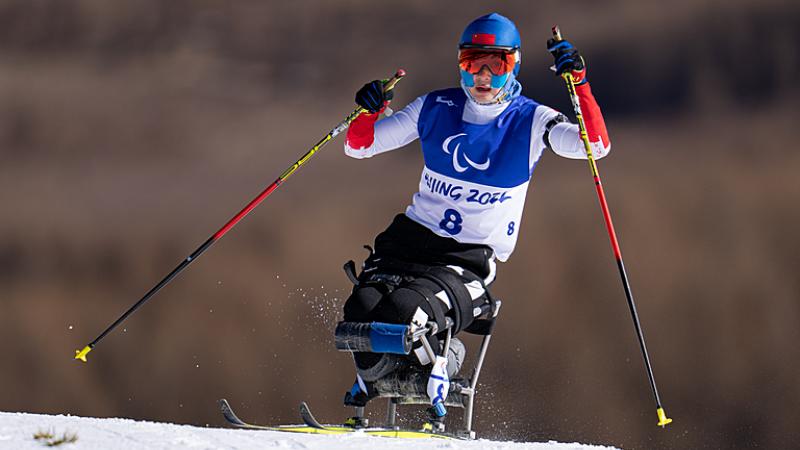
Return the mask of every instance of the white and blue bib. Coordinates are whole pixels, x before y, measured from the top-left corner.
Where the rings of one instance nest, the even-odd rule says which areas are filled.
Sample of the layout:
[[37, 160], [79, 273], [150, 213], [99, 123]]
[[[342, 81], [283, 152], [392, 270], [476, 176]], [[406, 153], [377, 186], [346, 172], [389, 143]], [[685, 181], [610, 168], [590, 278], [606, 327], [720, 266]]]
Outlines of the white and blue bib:
[[455, 88], [431, 92], [426, 97], [417, 123], [425, 164], [419, 188], [406, 212], [407, 216], [442, 236], [451, 237], [462, 243], [482, 244], [491, 247], [500, 261], [506, 261], [512, 252], [516, 243], [528, 185], [535, 165], [530, 159], [532, 120], [537, 103], [525, 97], [516, 97], [498, 117], [483, 126], [462, 121], [466, 96], [462, 89]]

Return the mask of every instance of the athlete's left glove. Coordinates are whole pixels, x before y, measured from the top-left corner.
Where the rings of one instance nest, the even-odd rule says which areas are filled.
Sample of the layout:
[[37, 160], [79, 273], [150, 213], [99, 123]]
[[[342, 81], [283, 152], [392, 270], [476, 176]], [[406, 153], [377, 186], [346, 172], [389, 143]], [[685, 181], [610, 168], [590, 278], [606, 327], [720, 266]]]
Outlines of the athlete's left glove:
[[384, 92], [384, 83], [379, 80], [375, 80], [366, 84], [356, 93], [355, 102], [370, 113], [380, 112], [390, 102], [393, 97], [393, 91]]
[[564, 73], [570, 72], [573, 78], [575, 85], [579, 85], [586, 82], [586, 68], [583, 58], [575, 47], [568, 40], [561, 40], [557, 41], [552, 38], [547, 41], [547, 49], [553, 56], [555, 60], [555, 64], [552, 68], [558, 77]]

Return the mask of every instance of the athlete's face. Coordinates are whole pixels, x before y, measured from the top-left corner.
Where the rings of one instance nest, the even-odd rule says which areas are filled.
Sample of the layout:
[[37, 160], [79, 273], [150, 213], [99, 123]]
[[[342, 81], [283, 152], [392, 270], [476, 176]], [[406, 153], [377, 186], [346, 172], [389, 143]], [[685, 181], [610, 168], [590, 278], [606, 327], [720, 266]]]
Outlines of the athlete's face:
[[484, 66], [478, 73], [473, 75], [474, 86], [469, 88], [470, 93], [475, 100], [479, 102], [490, 102], [496, 97], [500, 90], [499, 88], [492, 88], [491, 86], [492, 74], [488, 67]]

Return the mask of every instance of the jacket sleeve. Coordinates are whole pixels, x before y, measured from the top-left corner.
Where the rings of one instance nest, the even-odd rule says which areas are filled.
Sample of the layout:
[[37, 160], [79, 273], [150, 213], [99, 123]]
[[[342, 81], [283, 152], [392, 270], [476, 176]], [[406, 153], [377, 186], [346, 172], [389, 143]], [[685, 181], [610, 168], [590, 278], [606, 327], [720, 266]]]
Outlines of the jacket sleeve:
[[[588, 82], [575, 87], [578, 96], [588, 137], [594, 159], [601, 159], [610, 152], [611, 146], [604, 120], [598, 104], [592, 94], [590, 86]], [[548, 146], [557, 154], [563, 157], [574, 159], [587, 159], [586, 151], [580, 137], [579, 125], [566, 122], [556, 122], [547, 128], [547, 123], [555, 118], [558, 113], [551, 109], [555, 113], [543, 118], [540, 125], [543, 129], [541, 133], [545, 140], [544, 145]]]
[[345, 155], [359, 159], [367, 158], [402, 147], [413, 141], [419, 137], [417, 125], [420, 114], [426, 95], [419, 97], [402, 109], [387, 117], [377, 121], [378, 113], [373, 114], [363, 113], [354, 120], [348, 129], [344, 146]]

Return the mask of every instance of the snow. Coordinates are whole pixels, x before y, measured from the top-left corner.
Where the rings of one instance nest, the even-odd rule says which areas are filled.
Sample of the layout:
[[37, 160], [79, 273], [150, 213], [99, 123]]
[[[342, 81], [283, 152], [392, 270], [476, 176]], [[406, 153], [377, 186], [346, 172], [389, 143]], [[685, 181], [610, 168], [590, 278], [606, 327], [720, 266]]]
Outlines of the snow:
[[613, 449], [609, 447], [551, 442], [533, 443], [500, 442], [484, 440], [468, 441], [444, 440], [413, 440], [376, 437], [355, 433], [344, 435], [322, 435], [300, 434], [270, 431], [210, 428], [164, 423], [147, 422], [116, 418], [90, 418], [71, 416], [0, 412], [0, 449], [22, 450], [47, 448], [43, 442], [34, 439], [34, 435], [40, 432], [49, 432], [57, 438], [67, 434], [77, 435], [77, 441], [55, 447], [66, 450], [103, 450], [110, 449], [129, 450], [206, 449], [233, 450], [242, 449], [365, 450], [377, 448], [384, 450], [408, 450], [413, 445], [413, 450], [437, 449], [460, 450], [478, 449], [497, 450], [562, 450]]

